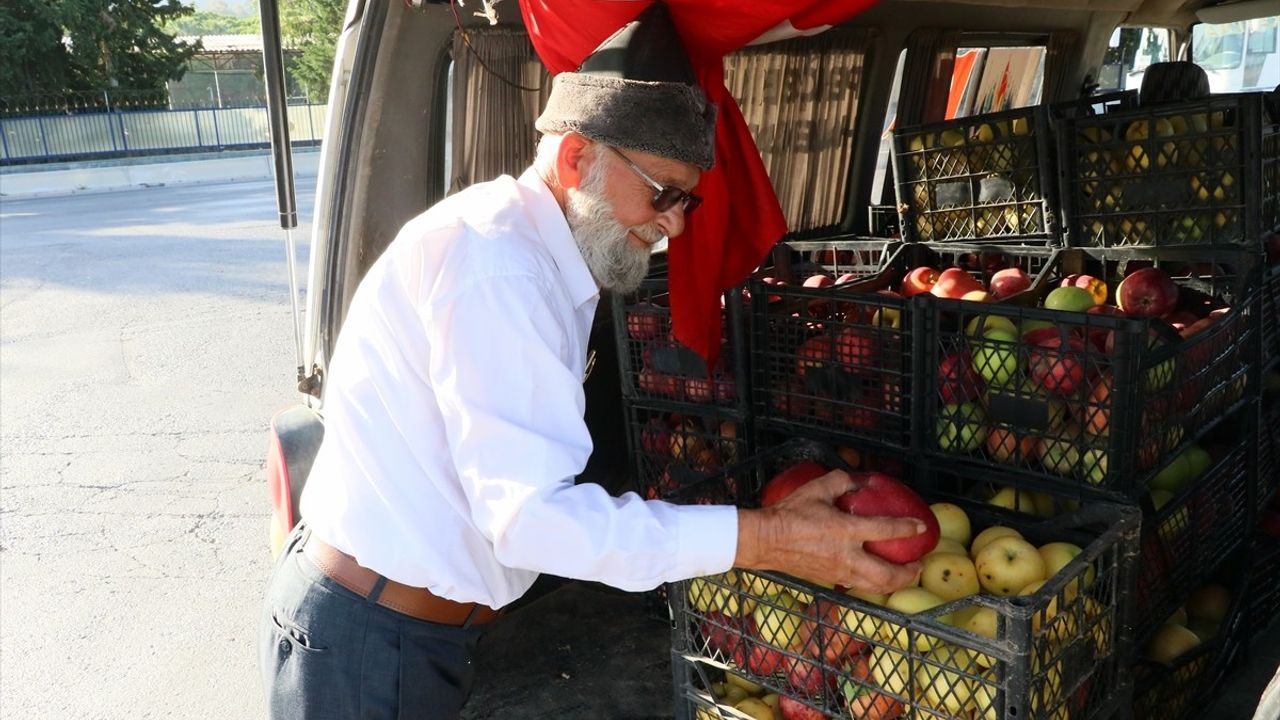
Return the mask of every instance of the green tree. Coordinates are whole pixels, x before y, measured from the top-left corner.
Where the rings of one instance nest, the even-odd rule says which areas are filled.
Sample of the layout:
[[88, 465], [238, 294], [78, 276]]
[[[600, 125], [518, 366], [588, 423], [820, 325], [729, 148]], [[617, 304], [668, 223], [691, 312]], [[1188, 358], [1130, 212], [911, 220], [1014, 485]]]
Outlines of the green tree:
[[165, 25], [165, 30], [179, 36], [199, 36], [229, 34], [261, 34], [259, 16], [240, 17], [218, 13], [197, 11], [190, 15], [174, 19]]
[[337, 40], [345, 13], [346, 2], [342, 0], [283, 0], [281, 8], [281, 29], [287, 47], [295, 48], [296, 52], [288, 54], [290, 74], [302, 87], [313, 102], [326, 102], [334, 60]]
[[18, 0], [14, 2], [0, 3], [0, 57], [4, 57], [5, 69], [0, 74], [0, 95], [11, 97], [61, 90], [64, 86], [69, 64], [68, 47], [62, 42], [63, 36], [57, 7], [46, 2]]
[[191, 56], [198, 50], [198, 44], [178, 42], [164, 26], [194, 11], [177, 0], [8, 0], [0, 5], [0, 47], [7, 67], [0, 81], [5, 93], [40, 93], [93, 92], [114, 88], [162, 92], [169, 79], [180, 79]]

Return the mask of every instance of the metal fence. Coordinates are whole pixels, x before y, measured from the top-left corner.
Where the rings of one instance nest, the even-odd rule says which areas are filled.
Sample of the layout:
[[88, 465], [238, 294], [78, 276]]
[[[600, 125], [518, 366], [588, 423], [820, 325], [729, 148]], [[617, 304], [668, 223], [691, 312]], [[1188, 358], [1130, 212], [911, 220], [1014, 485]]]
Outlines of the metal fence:
[[[173, 151], [215, 150], [267, 146], [270, 142], [268, 117], [265, 106], [177, 110], [169, 109], [146, 109], [8, 117], [0, 117], [0, 165], [151, 154]], [[317, 144], [323, 135], [326, 105], [301, 104], [288, 106], [290, 138], [296, 144]]]

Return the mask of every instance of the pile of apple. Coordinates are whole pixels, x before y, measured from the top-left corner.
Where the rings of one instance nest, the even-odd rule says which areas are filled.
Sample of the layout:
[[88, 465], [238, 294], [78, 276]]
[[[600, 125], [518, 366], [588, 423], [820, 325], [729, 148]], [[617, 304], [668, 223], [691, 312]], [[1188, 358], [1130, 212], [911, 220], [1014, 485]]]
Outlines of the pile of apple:
[[[674, 413], [654, 413], [640, 428], [640, 446], [642, 453], [642, 492], [647, 499], [672, 498], [683, 489], [736, 464], [744, 441], [737, 421], [715, 417]], [[720, 488], [724, 497], [706, 499], [733, 503], [735, 487]]]
[[[941, 407], [936, 428], [937, 447], [945, 452], [980, 453], [998, 462], [1025, 467], [1038, 467], [1057, 475], [1076, 476], [1093, 484], [1102, 484], [1108, 476], [1107, 438], [1113, 401], [1113, 383], [1109, 363], [1115, 351], [1115, 331], [1071, 321], [1056, 323], [1026, 318], [1019, 327], [1006, 315], [975, 315], [965, 325], [963, 345], [943, 357], [936, 376]], [[1179, 288], [1162, 268], [1143, 267], [1126, 276], [1115, 290], [1116, 305], [1105, 304], [1111, 293], [1105, 281], [1089, 275], [1070, 275], [1044, 298], [1043, 309], [1066, 312], [1150, 318], [1154, 323], [1147, 345], [1153, 349], [1197, 335], [1229, 314], [1230, 307], [1206, 311], [1203, 316], [1177, 309]], [[1201, 342], [1144, 370], [1142, 381], [1147, 404], [1142, 415], [1142, 443], [1137, 449], [1140, 468], [1152, 468], [1183, 440], [1183, 425], [1173, 419], [1190, 407], [1206, 402], [1204, 386], [1197, 381], [1173, 387], [1179, 361], [1194, 373], [1212, 363], [1222, 343]], [[991, 393], [1041, 401], [1047, 409], [1047, 428], [1034, 429], [992, 423], [988, 416]], [[1234, 402], [1244, 390], [1239, 383], [1231, 388], [1210, 390], [1213, 397]], [[1164, 332], [1153, 327], [1163, 322]]]
[[1201, 587], [1194, 592], [1184, 605], [1170, 615], [1143, 647], [1143, 656], [1150, 661], [1168, 665], [1203, 643], [1217, 636], [1231, 608], [1232, 596], [1229, 590], [1216, 582]]
[[670, 310], [648, 301], [630, 305], [626, 313], [626, 327], [633, 360], [639, 359], [636, 383], [641, 393], [658, 397], [696, 403], [728, 405], [733, 403], [738, 396], [736, 384], [728, 367], [732, 354], [727, 348], [722, 350], [715, 366], [709, 372], [701, 357], [675, 339], [670, 326]]
[[[804, 698], [821, 698], [828, 689], [838, 690], [853, 718], [895, 718], [912, 706], [951, 716], [995, 717], [996, 659], [980, 652], [945, 641], [862, 610], [816, 596], [798, 586], [785, 585], [747, 571], [732, 571], [723, 575], [691, 581], [687, 597], [702, 621], [701, 630], [706, 647], [729, 665]], [[1035, 595], [1082, 552], [1081, 547], [1062, 541], [1033, 546], [1014, 527], [991, 526], [973, 536], [969, 517], [962, 507], [949, 503], [926, 504], [908, 488], [880, 473], [854, 474], [863, 487], [837, 504], [855, 514], [927, 517], [929, 530], [915, 537], [867, 545], [866, 550], [896, 562], [921, 559], [924, 568], [912, 585], [886, 596], [832, 588], [864, 602], [909, 616], [981, 593], [1000, 598]], [[1111, 618], [1088, 593], [1095, 580], [1095, 569], [1089, 566], [1033, 618], [1032, 631], [1055, 649], [1089, 633], [1098, 658], [1111, 651]], [[974, 603], [939, 618], [941, 622], [996, 641], [999, 615], [995, 609]], [[801, 463], [781, 471], [764, 487], [764, 503], [775, 503], [826, 469], [813, 463]], [[1057, 663], [1045, 673], [1044, 686], [1030, 699], [1033, 707], [1055, 707], [1063, 699], [1061, 668]], [[783, 719], [827, 717], [806, 703], [779, 703]], [[1065, 704], [1055, 717], [1066, 717]]]

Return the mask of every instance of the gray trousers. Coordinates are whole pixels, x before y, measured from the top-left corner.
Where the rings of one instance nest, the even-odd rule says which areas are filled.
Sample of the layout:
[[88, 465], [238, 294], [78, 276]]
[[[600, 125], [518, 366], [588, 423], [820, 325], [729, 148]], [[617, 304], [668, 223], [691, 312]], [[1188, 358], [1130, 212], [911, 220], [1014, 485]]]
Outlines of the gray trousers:
[[429, 720], [457, 718], [471, 690], [474, 674], [471, 657], [484, 629], [480, 627], [454, 627], [418, 620], [376, 605], [332, 581], [301, 553], [302, 527], [298, 527], [288, 539], [275, 567], [264, 602], [259, 635], [259, 664], [266, 692], [269, 718], [273, 720]]

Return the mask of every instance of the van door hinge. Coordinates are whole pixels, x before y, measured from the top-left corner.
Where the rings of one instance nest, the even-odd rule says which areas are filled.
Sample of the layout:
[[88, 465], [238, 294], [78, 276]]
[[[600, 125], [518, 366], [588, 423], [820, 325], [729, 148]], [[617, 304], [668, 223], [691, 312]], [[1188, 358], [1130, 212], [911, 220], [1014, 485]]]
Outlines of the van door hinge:
[[324, 370], [317, 365], [313, 364], [310, 374], [305, 374], [301, 366], [298, 367], [298, 381], [297, 388], [299, 392], [319, 398], [321, 394], [321, 389], [323, 384]]

